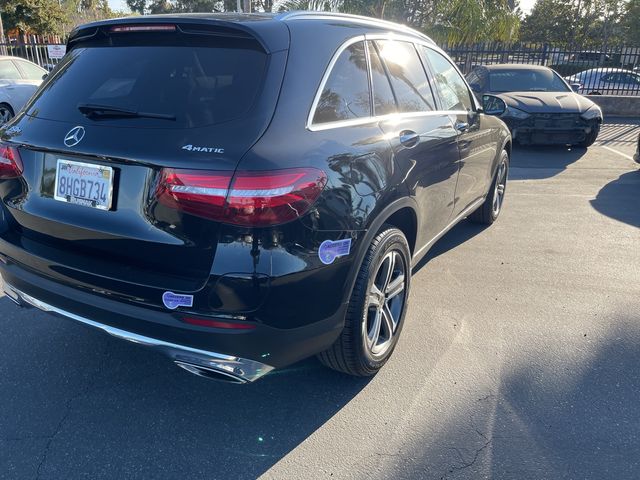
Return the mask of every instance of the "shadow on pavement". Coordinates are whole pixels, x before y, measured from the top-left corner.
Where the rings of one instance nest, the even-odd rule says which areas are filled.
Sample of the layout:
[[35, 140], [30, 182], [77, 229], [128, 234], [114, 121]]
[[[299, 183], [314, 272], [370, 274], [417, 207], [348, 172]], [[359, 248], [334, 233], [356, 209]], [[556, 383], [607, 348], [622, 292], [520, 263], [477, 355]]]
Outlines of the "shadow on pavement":
[[[409, 451], [403, 451], [403, 457], [413, 459], [402, 466], [397, 478], [480, 479], [601, 479], [634, 480], [640, 477], [640, 351], [637, 347], [640, 337], [636, 326], [614, 333], [586, 360], [569, 359], [556, 352], [549, 356], [547, 351], [535, 359], [522, 357], [503, 365], [499, 387], [495, 391], [465, 399], [466, 403], [458, 406], [453, 399], [450, 409], [457, 414], [446, 422], [439, 434], [414, 440]], [[575, 334], [584, 337], [584, 350], [589, 351], [591, 339], [581, 332]], [[636, 325], [637, 317], [619, 320]], [[386, 473], [391, 474], [395, 466], [388, 464]]]
[[632, 171], [622, 175], [617, 179], [604, 186], [598, 193], [595, 199], [590, 201], [591, 205], [599, 212], [609, 217], [636, 227], [640, 228], [640, 171]]
[[554, 146], [520, 146], [516, 144], [512, 152], [511, 167], [509, 174], [509, 180], [543, 179], [550, 178], [562, 172], [570, 165], [576, 162], [587, 153], [587, 149], [578, 147]]
[[369, 380], [350, 377], [326, 369], [313, 359], [274, 373], [250, 385], [232, 385], [199, 378], [181, 371], [161, 355], [58, 318], [54, 318], [33, 310], [20, 310], [5, 298], [0, 298], [0, 309], [3, 313], [3, 334], [0, 338], [2, 389], [0, 393], [0, 478], [190, 478], [233, 479], [258, 477], [311, 435], [363, 389]]
[[431, 260], [457, 247], [484, 231], [489, 226], [474, 223], [466, 219], [461, 221], [431, 247], [425, 257], [414, 267], [412, 271], [414, 276], [418, 272]]

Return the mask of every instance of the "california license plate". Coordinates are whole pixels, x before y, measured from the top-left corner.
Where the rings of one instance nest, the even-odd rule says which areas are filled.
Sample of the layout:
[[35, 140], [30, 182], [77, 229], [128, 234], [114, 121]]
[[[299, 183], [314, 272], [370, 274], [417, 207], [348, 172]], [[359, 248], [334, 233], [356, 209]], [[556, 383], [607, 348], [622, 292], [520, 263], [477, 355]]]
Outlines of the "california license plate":
[[112, 202], [113, 182], [113, 169], [109, 167], [61, 159], [57, 159], [54, 200], [61, 201], [103, 210], [110, 210]]

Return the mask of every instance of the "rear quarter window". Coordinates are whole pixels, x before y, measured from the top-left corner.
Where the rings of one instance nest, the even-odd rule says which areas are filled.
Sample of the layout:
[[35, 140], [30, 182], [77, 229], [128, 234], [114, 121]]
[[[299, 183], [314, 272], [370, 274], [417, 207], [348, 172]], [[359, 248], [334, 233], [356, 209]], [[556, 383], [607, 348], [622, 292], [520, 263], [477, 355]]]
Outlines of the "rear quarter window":
[[371, 116], [370, 94], [364, 42], [357, 42], [345, 49], [340, 55], [334, 64], [325, 84], [317, 104], [313, 118], [313, 124], [320, 124]]
[[29, 109], [29, 115], [52, 120], [81, 121], [84, 117], [77, 107], [81, 104], [94, 104], [172, 115], [176, 118], [171, 121], [148, 118], [117, 118], [101, 119], [100, 122], [136, 126], [152, 126], [172, 128], [191, 128], [220, 123], [241, 117], [248, 113], [259, 93], [265, 75], [267, 56], [255, 41], [222, 41], [212, 46], [159, 44], [102, 46], [87, 45], [72, 49], [59, 66], [54, 76]]
[[17, 64], [22, 71], [25, 79], [35, 81], [42, 80], [44, 75], [47, 73], [45, 70], [38, 66], [29, 62], [17, 60]]

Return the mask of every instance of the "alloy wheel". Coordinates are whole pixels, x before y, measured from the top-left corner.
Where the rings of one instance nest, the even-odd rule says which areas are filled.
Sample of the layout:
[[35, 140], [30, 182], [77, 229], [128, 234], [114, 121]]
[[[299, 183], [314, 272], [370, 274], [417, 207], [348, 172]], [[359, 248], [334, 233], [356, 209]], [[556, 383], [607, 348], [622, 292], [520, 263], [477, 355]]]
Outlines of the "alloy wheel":
[[368, 351], [375, 357], [383, 356], [393, 344], [393, 340], [404, 309], [407, 272], [407, 268], [402, 255], [395, 249], [388, 252], [379, 265], [372, 284], [369, 290], [367, 301], [367, 307], [363, 324], [363, 337]]
[[502, 161], [499, 167], [496, 177], [495, 189], [493, 197], [492, 212], [495, 218], [500, 212], [503, 202], [505, 193], [507, 177], [507, 165], [505, 161]]

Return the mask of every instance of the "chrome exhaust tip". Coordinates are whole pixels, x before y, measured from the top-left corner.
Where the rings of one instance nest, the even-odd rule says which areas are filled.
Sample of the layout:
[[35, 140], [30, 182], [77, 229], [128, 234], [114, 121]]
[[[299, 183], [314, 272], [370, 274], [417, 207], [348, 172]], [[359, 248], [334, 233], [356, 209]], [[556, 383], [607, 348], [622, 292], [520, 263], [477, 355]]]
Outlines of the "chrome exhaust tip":
[[205, 367], [179, 361], [173, 362], [179, 367], [197, 376], [217, 381], [226, 382], [226, 383], [243, 384], [247, 383], [249, 381], [233, 373], [217, 368]]

